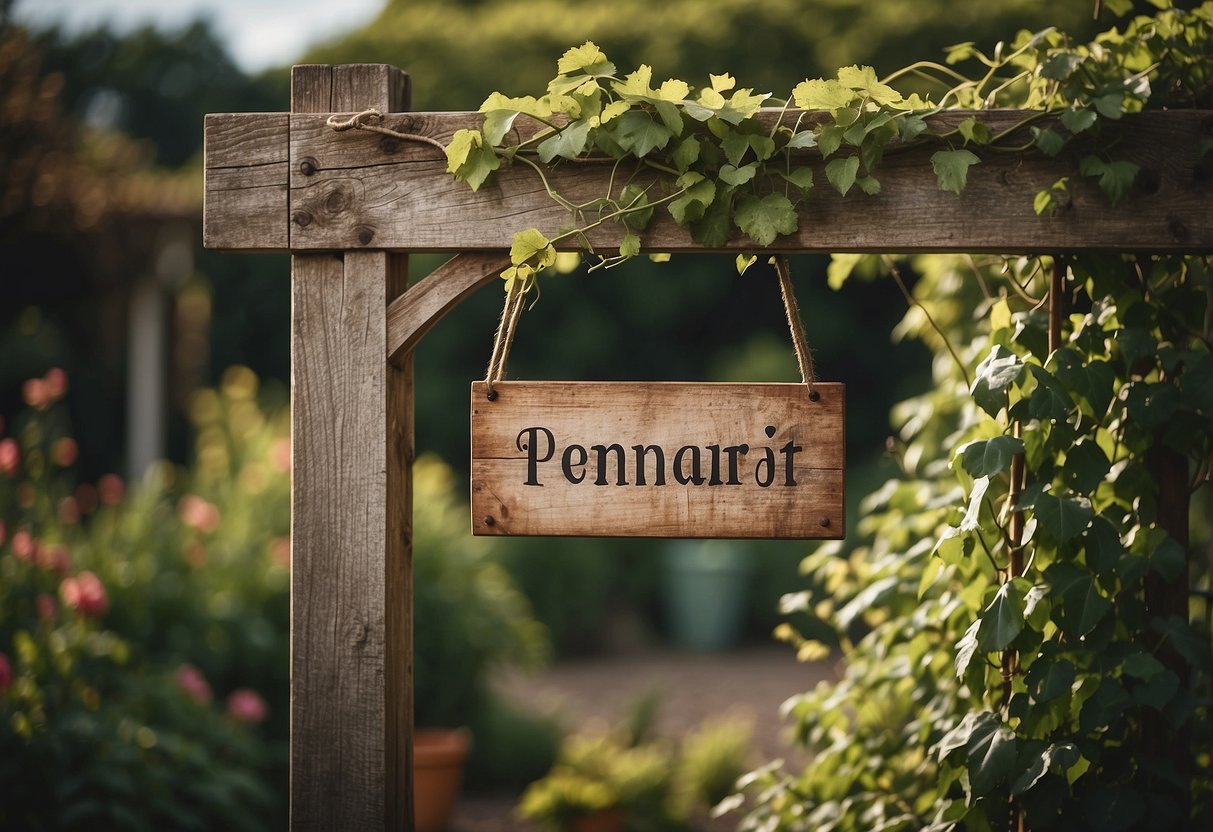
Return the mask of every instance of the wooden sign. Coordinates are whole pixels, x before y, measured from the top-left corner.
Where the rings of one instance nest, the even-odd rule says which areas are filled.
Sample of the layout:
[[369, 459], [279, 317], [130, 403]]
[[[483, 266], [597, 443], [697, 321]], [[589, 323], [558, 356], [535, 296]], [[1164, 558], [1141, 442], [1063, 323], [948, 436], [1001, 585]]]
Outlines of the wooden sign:
[[494, 385], [495, 399], [489, 400], [484, 382], [472, 384], [472, 518], [474, 535], [833, 539], [844, 535], [844, 384], [815, 384], [819, 399], [811, 401], [804, 384], [529, 382], [500, 382]]

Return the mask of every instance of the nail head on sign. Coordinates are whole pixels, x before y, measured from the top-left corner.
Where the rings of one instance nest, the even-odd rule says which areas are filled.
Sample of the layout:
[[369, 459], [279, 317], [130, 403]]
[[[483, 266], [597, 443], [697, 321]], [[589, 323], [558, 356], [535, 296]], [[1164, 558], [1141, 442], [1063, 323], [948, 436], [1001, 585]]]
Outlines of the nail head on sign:
[[828, 527], [830, 525], [830, 521], [828, 517], [821, 517], [819, 521], [820, 526], [824, 527]]
[[493, 526], [495, 523], [495, 519], [492, 515], [484, 517], [483, 521], [486, 526]]

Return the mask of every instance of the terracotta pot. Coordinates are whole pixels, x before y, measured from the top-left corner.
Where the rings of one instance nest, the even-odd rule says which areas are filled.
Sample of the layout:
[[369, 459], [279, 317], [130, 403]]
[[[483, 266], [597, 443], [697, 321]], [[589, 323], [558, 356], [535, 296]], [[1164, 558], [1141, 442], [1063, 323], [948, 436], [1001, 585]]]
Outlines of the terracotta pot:
[[460, 787], [464, 765], [470, 746], [470, 736], [466, 730], [427, 729], [414, 731], [414, 788], [416, 832], [444, 832], [449, 824]]
[[619, 807], [609, 807], [595, 812], [591, 814], [569, 819], [567, 826], [568, 832], [623, 832], [625, 816], [623, 809]]

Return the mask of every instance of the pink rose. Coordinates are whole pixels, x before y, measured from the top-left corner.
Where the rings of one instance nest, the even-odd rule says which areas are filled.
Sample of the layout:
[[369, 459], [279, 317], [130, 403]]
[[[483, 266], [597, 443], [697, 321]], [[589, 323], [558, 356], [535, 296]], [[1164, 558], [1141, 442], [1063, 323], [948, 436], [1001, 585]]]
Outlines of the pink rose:
[[13, 536], [12, 541], [12, 546], [14, 553], [18, 559], [29, 561], [34, 559], [37, 549], [37, 545], [30, 534], [26, 529], [22, 528], [17, 531]]
[[215, 505], [195, 495], [185, 495], [179, 505], [179, 516], [185, 524], [194, 528], [203, 533], [211, 533], [217, 529], [221, 520], [220, 512]]
[[23, 384], [22, 391], [23, 399], [28, 406], [38, 409], [43, 409], [51, 403], [51, 399], [48, 392], [46, 382], [42, 379], [27, 379]]
[[10, 687], [12, 682], [12, 671], [10, 661], [5, 653], [0, 652], [0, 694], [5, 694]]
[[35, 603], [37, 613], [40, 619], [47, 620], [54, 618], [58, 611], [58, 606], [54, 598], [47, 594], [43, 593], [36, 596]]
[[245, 688], [234, 690], [227, 698], [227, 715], [238, 722], [256, 723], [261, 721], [266, 717], [268, 710], [265, 701], [255, 691]]
[[202, 673], [195, 666], [188, 664], [182, 664], [176, 672], [175, 677], [178, 687], [191, 699], [200, 704], [209, 703], [213, 697], [212, 689]]
[[116, 505], [122, 501], [125, 491], [125, 486], [123, 480], [115, 474], [106, 474], [100, 478], [97, 484], [98, 495], [101, 503], [108, 505]]
[[74, 577], [65, 578], [60, 585], [60, 594], [65, 605], [87, 617], [98, 617], [104, 614], [108, 606], [108, 600], [104, 587], [95, 574], [85, 571]]
[[14, 439], [8, 438], [0, 440], [0, 472], [10, 478], [14, 477], [20, 464], [20, 452], [18, 444]]
[[44, 383], [47, 395], [52, 401], [62, 398], [66, 393], [68, 389], [68, 378], [66, 372], [60, 368], [53, 368], [47, 372], [44, 378]]

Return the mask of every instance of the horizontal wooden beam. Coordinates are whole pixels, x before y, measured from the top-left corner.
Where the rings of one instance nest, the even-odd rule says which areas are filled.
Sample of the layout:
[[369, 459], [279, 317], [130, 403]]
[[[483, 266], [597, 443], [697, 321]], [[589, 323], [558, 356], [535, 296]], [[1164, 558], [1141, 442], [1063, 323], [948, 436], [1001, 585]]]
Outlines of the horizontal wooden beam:
[[[853, 193], [844, 198], [829, 188], [820, 159], [814, 164], [816, 186], [801, 214], [798, 233], [778, 239], [771, 250], [905, 252], [950, 251], [1029, 253], [1089, 250], [1204, 252], [1213, 250], [1213, 184], [1199, 162], [1199, 143], [1211, 133], [1213, 111], [1184, 110], [1127, 115], [1116, 127], [1115, 158], [1133, 161], [1142, 169], [1131, 195], [1111, 207], [1092, 178], [1079, 175], [1079, 155], [1067, 152], [1057, 157], [976, 149], [983, 161], [970, 169], [968, 186], [960, 196], [938, 190], [925, 147], [890, 150], [877, 173], [883, 189], [876, 197]], [[363, 248], [418, 251], [486, 251], [507, 249], [515, 232], [532, 226], [551, 234], [570, 223], [569, 215], [549, 198], [535, 172], [520, 164], [497, 171], [476, 194], [447, 174], [444, 155], [434, 146], [361, 131], [336, 132], [326, 125], [327, 114], [253, 114], [208, 116], [206, 245], [217, 248], [244, 249], [342, 250]], [[472, 113], [412, 113], [387, 116], [385, 126], [447, 142], [457, 129], [480, 126], [483, 116]], [[551, 185], [575, 203], [604, 195], [610, 173], [610, 165], [564, 164], [550, 174]], [[646, 251], [703, 251], [660, 209], [642, 240]], [[1066, 206], [1052, 216], [1038, 217], [1033, 208], [1034, 195], [1063, 177], [1070, 178], [1071, 194]], [[1025, 113], [1002, 110], [974, 114], [995, 133], [1020, 123]], [[590, 235], [596, 246], [618, 244], [619, 228], [607, 226]], [[949, 112], [936, 116], [936, 126], [945, 126], [974, 113]], [[725, 251], [752, 249], [755, 245], [738, 232]]]

